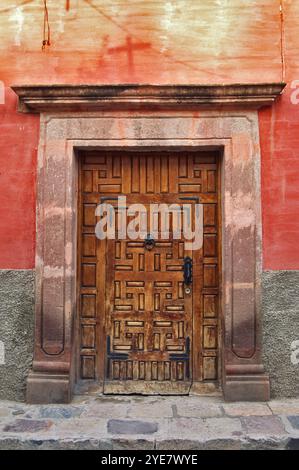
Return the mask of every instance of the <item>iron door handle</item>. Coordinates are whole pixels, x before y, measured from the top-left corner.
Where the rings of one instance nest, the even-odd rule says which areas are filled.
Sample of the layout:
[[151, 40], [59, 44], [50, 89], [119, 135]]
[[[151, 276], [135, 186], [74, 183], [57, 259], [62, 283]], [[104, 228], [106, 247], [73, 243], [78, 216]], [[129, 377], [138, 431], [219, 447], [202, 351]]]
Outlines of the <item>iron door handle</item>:
[[188, 286], [192, 284], [192, 259], [189, 257], [185, 257], [184, 260], [184, 284]]

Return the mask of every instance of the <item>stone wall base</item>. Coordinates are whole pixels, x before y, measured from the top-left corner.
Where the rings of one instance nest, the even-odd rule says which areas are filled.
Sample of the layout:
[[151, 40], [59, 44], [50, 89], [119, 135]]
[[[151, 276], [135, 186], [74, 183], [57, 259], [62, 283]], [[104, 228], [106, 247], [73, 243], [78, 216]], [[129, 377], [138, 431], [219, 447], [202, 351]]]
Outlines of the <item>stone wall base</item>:
[[224, 390], [224, 397], [226, 401], [270, 401], [270, 387], [269, 376], [265, 374], [261, 375], [243, 376], [242, 375], [234, 376], [228, 376], [223, 388]]
[[26, 402], [33, 404], [62, 403], [69, 403], [72, 397], [71, 382], [69, 376], [63, 374], [59, 375], [55, 374], [52, 375], [32, 372], [30, 372], [27, 381]]
[[299, 350], [299, 346], [296, 346], [295, 342], [299, 341], [299, 271], [264, 271], [262, 277], [262, 305], [263, 323], [262, 327], [263, 335], [263, 362], [265, 369], [270, 374], [271, 398], [290, 397], [299, 397], [299, 352], [295, 354], [295, 349]]
[[0, 270], [0, 339], [1, 343], [0, 378], [0, 399], [23, 401], [25, 396], [26, 384], [26, 379], [28, 372], [32, 365], [34, 320], [34, 284], [35, 274], [33, 270]]

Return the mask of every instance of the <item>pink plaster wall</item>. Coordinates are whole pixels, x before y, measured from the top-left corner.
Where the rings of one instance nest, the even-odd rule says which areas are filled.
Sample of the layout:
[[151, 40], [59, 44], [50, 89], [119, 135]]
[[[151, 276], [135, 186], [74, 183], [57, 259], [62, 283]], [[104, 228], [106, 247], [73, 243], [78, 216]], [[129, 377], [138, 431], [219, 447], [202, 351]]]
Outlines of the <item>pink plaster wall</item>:
[[282, 81], [281, 27], [285, 32], [283, 48], [288, 89], [284, 97], [271, 109], [260, 112], [262, 159], [263, 248], [264, 269], [299, 269], [299, 250], [294, 249], [299, 238], [299, 191], [298, 186], [299, 162], [298, 105], [290, 103], [291, 84], [299, 75], [298, 50], [299, 42], [299, 0], [283, 0], [284, 22], [282, 26], [279, 0], [202, 0], [198, 2], [190, 0], [137, 0], [128, 2], [123, 0], [72, 0], [68, 11], [64, 0], [47, 0], [51, 32], [51, 45], [44, 53], [40, 48], [43, 35], [43, 2], [38, 0], [6, 0], [0, 8], [0, 79], [6, 87], [5, 104], [0, 104], [0, 268], [30, 268], [34, 266], [35, 241], [35, 184], [36, 152], [38, 141], [38, 117], [16, 114], [16, 97], [9, 88], [13, 84], [63, 83], [212, 83]]

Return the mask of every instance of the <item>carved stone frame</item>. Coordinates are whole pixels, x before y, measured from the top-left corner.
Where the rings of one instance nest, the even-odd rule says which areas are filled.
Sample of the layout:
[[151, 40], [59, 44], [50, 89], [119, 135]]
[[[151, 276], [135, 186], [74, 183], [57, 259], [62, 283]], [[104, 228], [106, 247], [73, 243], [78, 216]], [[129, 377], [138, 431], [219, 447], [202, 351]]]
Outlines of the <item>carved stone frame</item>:
[[196, 87], [137, 87], [101, 87], [50, 87], [38, 86], [13, 88], [19, 96], [20, 111], [41, 112], [37, 180], [36, 314], [35, 347], [33, 366], [27, 381], [27, 401], [31, 403], [70, 402], [75, 381], [76, 339], [74, 328], [76, 319], [77, 195], [78, 166], [76, 150], [84, 148], [115, 149], [149, 148], [160, 149], [222, 149], [222, 271], [221, 282], [222, 304], [222, 384], [225, 400], [268, 400], [270, 395], [269, 379], [261, 362], [261, 336], [260, 313], [261, 245], [260, 148], [257, 107], [271, 103], [282, 91], [284, 84], [251, 85]]

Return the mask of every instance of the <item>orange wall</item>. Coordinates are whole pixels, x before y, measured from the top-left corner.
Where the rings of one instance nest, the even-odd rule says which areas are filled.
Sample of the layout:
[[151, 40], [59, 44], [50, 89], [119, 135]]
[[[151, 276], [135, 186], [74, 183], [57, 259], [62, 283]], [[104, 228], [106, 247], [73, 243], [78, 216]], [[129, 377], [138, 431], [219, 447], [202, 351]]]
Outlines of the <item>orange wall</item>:
[[[48, 0], [49, 19], [51, 31], [51, 46], [44, 52], [40, 49], [43, 33], [43, 0], [0, 0], [0, 79], [6, 86], [6, 101], [0, 108], [0, 268], [30, 268], [34, 266], [35, 196], [35, 170], [38, 139], [38, 117], [16, 114], [16, 97], [9, 87], [13, 84], [60, 83], [219, 83], [282, 81], [282, 71], [280, 0], [70, 0], [70, 11], [66, 10], [66, 0]], [[298, 187], [299, 161], [298, 106], [290, 102], [291, 89], [289, 84], [299, 76], [296, 46], [299, 47], [299, 0], [284, 0], [284, 56], [288, 89], [280, 103], [260, 113], [262, 156], [262, 187], [264, 254], [264, 269], [299, 269], [299, 251], [294, 249], [299, 238], [299, 191]], [[130, 54], [127, 49], [131, 44], [134, 50]]]

